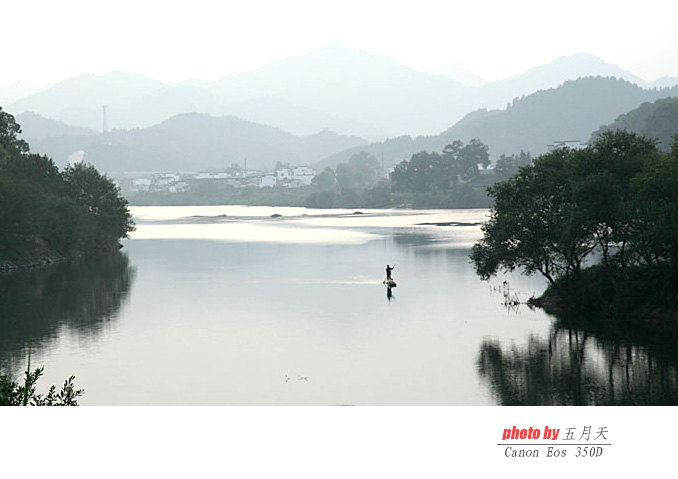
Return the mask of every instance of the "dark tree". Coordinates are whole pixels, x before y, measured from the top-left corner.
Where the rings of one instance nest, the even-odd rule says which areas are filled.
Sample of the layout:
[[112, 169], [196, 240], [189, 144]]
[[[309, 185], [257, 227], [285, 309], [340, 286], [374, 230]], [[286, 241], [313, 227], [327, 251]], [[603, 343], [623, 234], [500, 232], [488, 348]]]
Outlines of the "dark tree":
[[134, 228], [127, 202], [113, 182], [88, 165], [79, 164], [68, 167], [62, 174], [49, 157], [29, 153], [28, 143], [18, 138], [21, 129], [12, 116], [0, 111], [0, 260], [19, 259], [23, 257], [58, 254], [67, 255], [115, 247], [119, 238], [126, 238]]
[[678, 260], [678, 139], [670, 155], [659, 152], [655, 141], [624, 131], [604, 132], [591, 146], [581, 150], [560, 149], [537, 158], [533, 165], [521, 167], [514, 176], [488, 189], [495, 202], [490, 219], [483, 227], [484, 236], [473, 248], [471, 256], [480, 277], [487, 278], [502, 270], [521, 268], [525, 274], [540, 273], [560, 292], [589, 307], [599, 308], [607, 303], [612, 311], [629, 311], [641, 304], [677, 306]]
[[86, 240], [86, 247], [109, 247], [111, 242], [116, 242], [119, 238], [128, 238], [128, 233], [134, 230], [134, 225], [128, 207], [127, 200], [121, 196], [119, 188], [108, 178], [97, 171], [92, 165], [80, 163], [67, 166], [63, 174], [68, 190], [69, 195], [85, 212], [88, 225]]

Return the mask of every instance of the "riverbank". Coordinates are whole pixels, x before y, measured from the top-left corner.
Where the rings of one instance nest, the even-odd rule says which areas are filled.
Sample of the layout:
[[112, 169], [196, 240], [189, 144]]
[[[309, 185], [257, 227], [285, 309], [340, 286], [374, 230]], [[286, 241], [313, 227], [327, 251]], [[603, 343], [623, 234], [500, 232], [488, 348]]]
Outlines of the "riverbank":
[[237, 188], [214, 185], [203, 184], [191, 190], [173, 193], [159, 191], [126, 193], [126, 198], [130, 205], [137, 206], [199, 206], [233, 204], [253, 206], [274, 206], [303, 207], [324, 209], [333, 208], [397, 208], [420, 209], [451, 209], [488, 208], [493, 205], [485, 190], [486, 185], [462, 185], [446, 194], [408, 193], [393, 191], [390, 185], [378, 184], [362, 189], [351, 189], [321, 190], [314, 186], [306, 186], [298, 188]]
[[4, 274], [21, 270], [32, 269], [51, 265], [66, 262], [69, 258], [60, 254], [47, 254], [43, 255], [39, 255], [17, 260], [0, 260], [0, 274]]
[[622, 275], [615, 269], [607, 269], [599, 266], [585, 269], [576, 280], [559, 280], [547, 289], [541, 297], [531, 299], [527, 302], [573, 326], [621, 332], [630, 329], [652, 336], [669, 335], [678, 340], [678, 291], [675, 271], [667, 265], [654, 265], [632, 268]]
[[25, 270], [29, 270], [64, 263], [70, 261], [79, 260], [83, 258], [98, 255], [107, 254], [118, 250], [123, 247], [119, 242], [114, 245], [98, 247], [84, 252], [81, 251], [68, 254], [63, 254], [55, 252], [31, 255], [22, 258], [4, 259], [0, 259], [0, 274], [6, 274]]

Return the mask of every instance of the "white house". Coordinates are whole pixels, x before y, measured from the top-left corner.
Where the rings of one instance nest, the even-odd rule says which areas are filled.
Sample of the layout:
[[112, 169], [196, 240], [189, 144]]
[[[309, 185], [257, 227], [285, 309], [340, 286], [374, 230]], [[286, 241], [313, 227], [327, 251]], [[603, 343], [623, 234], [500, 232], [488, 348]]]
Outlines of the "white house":
[[151, 179], [145, 178], [137, 178], [132, 180], [132, 190], [135, 191], [147, 191], [150, 189], [151, 183]]
[[212, 174], [208, 173], [197, 173], [196, 175], [195, 173], [194, 179], [199, 180], [209, 179], [213, 179], [214, 177]]
[[293, 173], [292, 169], [287, 168], [284, 168], [276, 170], [275, 175], [278, 181], [281, 181], [291, 179], [293, 175]]
[[292, 170], [292, 175], [294, 180], [298, 180], [302, 185], [310, 185], [312, 181], [316, 174], [315, 170], [309, 167], [305, 166], [295, 167]]
[[180, 180], [180, 175], [173, 173], [166, 173], [164, 174], [160, 174], [155, 177], [155, 181], [156, 185], [161, 186], [167, 186], [175, 183]]
[[259, 188], [271, 187], [275, 187], [277, 183], [277, 179], [276, 176], [271, 174], [272, 175], [266, 175], [259, 178]]
[[171, 193], [183, 192], [189, 189], [189, 184], [181, 181], [169, 186], [168, 191]]

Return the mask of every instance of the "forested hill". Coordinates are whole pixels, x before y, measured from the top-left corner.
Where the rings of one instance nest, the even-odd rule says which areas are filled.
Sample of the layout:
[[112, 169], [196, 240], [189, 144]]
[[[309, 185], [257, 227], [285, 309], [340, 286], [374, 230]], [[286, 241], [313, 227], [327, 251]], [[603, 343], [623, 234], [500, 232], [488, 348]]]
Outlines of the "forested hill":
[[[615, 78], [588, 77], [566, 82], [557, 88], [545, 90], [514, 100], [503, 110], [478, 110], [470, 113], [452, 127], [438, 135], [417, 138], [403, 137], [388, 140], [359, 148], [385, 160], [385, 164], [395, 164], [422, 150], [439, 151], [454, 140], [469, 141], [476, 137], [489, 146], [490, 155], [494, 161], [502, 154], [511, 155], [527, 150], [534, 156], [547, 152], [548, 145], [556, 141], [571, 140], [587, 142], [593, 131], [611, 122], [620, 115], [636, 108], [643, 103], [678, 95], [678, 87], [659, 89], [644, 89], [632, 83]], [[346, 160], [359, 149], [339, 153], [322, 161], [322, 166], [329, 166]]]
[[16, 121], [21, 125], [22, 133], [29, 132], [31, 141], [68, 136], [93, 136], [98, 135], [101, 133], [87, 128], [69, 125], [61, 121], [52, 119], [48, 119], [38, 114], [31, 112], [25, 112], [16, 116]]
[[31, 142], [33, 151], [54, 156], [58, 165], [66, 165], [68, 155], [75, 151], [84, 151], [83, 159], [103, 171], [113, 172], [130, 171], [185, 171], [222, 170], [236, 163], [242, 166], [246, 160], [249, 168], [273, 168], [278, 161], [298, 165], [311, 163], [336, 152], [368, 143], [364, 139], [353, 136], [340, 135], [328, 130], [301, 138], [279, 129], [230, 116], [215, 117], [205, 114], [189, 113], [172, 117], [161, 123], [148, 128], [127, 130], [114, 130], [102, 135], [77, 135], [55, 136], [48, 138], [35, 138], [33, 129], [26, 129], [24, 137]]
[[673, 136], [678, 134], [678, 97], [660, 99], [652, 103], [644, 103], [634, 110], [620, 116], [612, 123], [602, 127], [592, 134], [591, 141], [595, 141], [604, 131], [625, 130], [658, 140], [658, 147], [664, 151], [669, 151], [672, 143]]
[[63, 258], [92, 252], [118, 249], [118, 240], [127, 236], [134, 226], [125, 200], [114, 183], [90, 165], [79, 163], [60, 171], [49, 157], [29, 153], [29, 145], [19, 137], [21, 130], [14, 117], [0, 110], [0, 272], [18, 265], [28, 265], [46, 258]]

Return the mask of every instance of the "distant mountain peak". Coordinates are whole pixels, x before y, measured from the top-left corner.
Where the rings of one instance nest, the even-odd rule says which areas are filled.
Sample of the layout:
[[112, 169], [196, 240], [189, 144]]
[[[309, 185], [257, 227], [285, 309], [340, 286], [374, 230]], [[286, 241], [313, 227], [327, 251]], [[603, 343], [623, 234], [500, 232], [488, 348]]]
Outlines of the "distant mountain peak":
[[569, 56], [565, 55], [560, 58], [584, 59], [594, 59], [598, 61], [602, 61], [601, 59], [588, 52], [578, 52], [574, 54]]
[[433, 72], [450, 78], [464, 85], [475, 87], [485, 85], [487, 81], [472, 72], [464, 66], [455, 62], [451, 62], [444, 66], [433, 71]]
[[603, 60], [588, 52], [579, 52], [569, 56], [561, 56], [547, 64], [531, 68], [525, 74], [516, 76], [512, 78], [526, 78], [533, 77], [534, 81], [540, 77], [545, 81], [557, 81], [561, 83], [567, 80], [574, 80], [580, 77], [591, 76], [616, 77], [632, 82], [642, 87], [646, 86], [646, 82], [634, 74], [619, 67]]
[[672, 87], [678, 85], [678, 77], [662, 76], [650, 84], [651, 87], [660, 88], [667, 88]]

